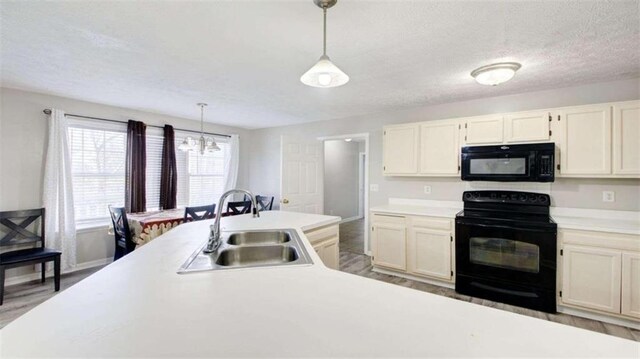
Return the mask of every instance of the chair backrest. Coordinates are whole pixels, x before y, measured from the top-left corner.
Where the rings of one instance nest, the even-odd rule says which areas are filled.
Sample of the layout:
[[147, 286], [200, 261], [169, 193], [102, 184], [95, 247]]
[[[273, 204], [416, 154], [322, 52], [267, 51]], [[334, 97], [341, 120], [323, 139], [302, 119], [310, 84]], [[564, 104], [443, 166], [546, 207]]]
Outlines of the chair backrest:
[[193, 221], [197, 221], [207, 219], [211, 219], [215, 217], [215, 212], [216, 204], [209, 205], [199, 206], [186, 207], [183, 221], [185, 222]]
[[230, 215], [237, 215], [249, 213], [251, 212], [252, 205], [251, 201], [239, 201], [235, 202], [228, 202], [227, 207], [227, 214]]
[[124, 246], [126, 253], [128, 253], [134, 250], [136, 245], [131, 238], [131, 234], [128, 221], [127, 219], [125, 207], [117, 207], [109, 206], [109, 210], [111, 217], [112, 222], [116, 241], [116, 245]]
[[[6, 211], [0, 212], [0, 229], [7, 229], [9, 230], [0, 239], [0, 246], [16, 245], [41, 242], [41, 247], [44, 247], [45, 237], [45, 208], [11, 211]], [[38, 219], [40, 217], [40, 234], [36, 233], [37, 229], [33, 230], [28, 229], [31, 224]], [[0, 235], [5, 231], [1, 230]]]
[[268, 211], [272, 210], [274, 199], [273, 195], [270, 197], [258, 195], [256, 197], [257, 204], [259, 208], [260, 211]]

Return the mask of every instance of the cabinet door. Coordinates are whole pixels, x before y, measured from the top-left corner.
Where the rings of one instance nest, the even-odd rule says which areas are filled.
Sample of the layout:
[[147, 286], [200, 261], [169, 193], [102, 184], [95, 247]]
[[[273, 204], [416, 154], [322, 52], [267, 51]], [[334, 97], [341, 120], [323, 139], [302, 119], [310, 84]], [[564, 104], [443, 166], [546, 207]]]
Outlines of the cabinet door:
[[505, 115], [504, 120], [504, 141], [508, 143], [538, 141], [548, 141], [550, 138], [550, 116], [549, 112], [539, 112], [532, 112], [512, 114]]
[[565, 245], [563, 249], [562, 301], [565, 304], [572, 305], [614, 313], [620, 313], [621, 273], [621, 252], [617, 250], [611, 250], [599, 248], [570, 245]]
[[452, 241], [450, 232], [432, 230], [427, 228], [413, 227], [410, 234], [408, 251], [409, 257], [408, 263], [409, 271], [414, 274], [433, 277], [450, 281], [452, 278], [451, 253]]
[[395, 224], [375, 224], [373, 227], [372, 236], [374, 240], [374, 254], [373, 261], [375, 265], [406, 271], [406, 227]]
[[640, 253], [635, 252], [623, 252], [622, 257], [622, 293], [621, 314], [639, 318], [640, 318]]
[[640, 101], [635, 101], [622, 104], [613, 105], [613, 157], [614, 161], [613, 170], [613, 174], [632, 175], [640, 175]]
[[383, 156], [384, 165], [383, 170], [385, 174], [416, 174], [418, 170], [418, 145], [419, 127], [416, 123], [411, 125], [385, 127], [383, 131]]
[[322, 254], [323, 262], [326, 267], [337, 270], [339, 269], [339, 246], [337, 240], [332, 240], [325, 243], [322, 248]]
[[563, 110], [560, 114], [562, 133], [562, 138], [560, 142], [560, 158], [561, 162], [560, 175], [594, 175], [611, 173], [611, 135], [612, 131], [611, 116], [611, 106], [607, 105], [596, 105]]
[[465, 144], [480, 144], [503, 143], [503, 117], [501, 116], [491, 116], [471, 118], [467, 119], [465, 125], [466, 132], [465, 139]]
[[460, 155], [459, 134], [459, 123], [454, 120], [448, 120], [446, 121], [434, 121], [420, 125], [420, 173], [430, 175], [448, 175], [457, 176], [459, 172], [459, 159]]

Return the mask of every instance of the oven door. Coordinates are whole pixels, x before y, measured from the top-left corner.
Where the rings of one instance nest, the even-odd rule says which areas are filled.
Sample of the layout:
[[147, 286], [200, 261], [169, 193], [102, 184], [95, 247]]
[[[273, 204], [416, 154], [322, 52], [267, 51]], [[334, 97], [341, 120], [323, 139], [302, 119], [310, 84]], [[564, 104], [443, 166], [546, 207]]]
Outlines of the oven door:
[[555, 290], [556, 266], [556, 229], [551, 227], [521, 224], [515, 225], [506, 224], [498, 220], [458, 218], [456, 222], [456, 270], [458, 274], [488, 279], [493, 281], [508, 282], [515, 284], [525, 284], [535, 287]]
[[463, 153], [461, 157], [461, 179], [469, 181], [536, 181], [535, 161], [536, 155], [534, 151], [503, 151], [497, 152]]

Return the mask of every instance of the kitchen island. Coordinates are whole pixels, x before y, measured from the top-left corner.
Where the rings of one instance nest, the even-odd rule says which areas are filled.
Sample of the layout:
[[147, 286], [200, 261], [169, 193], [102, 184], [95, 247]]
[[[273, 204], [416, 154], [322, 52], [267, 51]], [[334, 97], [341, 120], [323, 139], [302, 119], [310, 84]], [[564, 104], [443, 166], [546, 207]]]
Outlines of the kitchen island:
[[4, 358], [24, 356], [91, 357], [336, 357], [434, 357], [451, 356], [514, 357], [518, 356], [551, 357], [639, 357], [640, 343], [431, 294], [328, 269], [321, 262], [304, 236], [303, 231], [337, 223], [337, 217], [271, 211], [262, 213], [259, 219], [248, 215], [223, 218], [222, 227], [225, 231], [259, 229], [294, 228], [302, 238], [314, 264], [307, 266], [256, 268], [181, 274], [175, 272], [192, 252], [206, 241], [211, 221], [194, 222], [177, 227], [35, 308], [0, 331], [0, 356]]

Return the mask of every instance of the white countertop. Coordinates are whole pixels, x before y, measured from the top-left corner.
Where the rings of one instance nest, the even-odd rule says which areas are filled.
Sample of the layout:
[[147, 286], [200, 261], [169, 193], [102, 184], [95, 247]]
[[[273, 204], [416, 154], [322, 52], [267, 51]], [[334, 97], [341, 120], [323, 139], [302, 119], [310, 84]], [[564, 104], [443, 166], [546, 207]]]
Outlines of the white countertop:
[[[225, 357], [238, 356], [261, 357], [355, 357], [433, 357], [563, 356], [567, 357], [618, 356], [637, 357], [640, 352], [640, 343], [448, 298], [328, 269], [322, 265], [310, 245], [305, 243], [315, 264], [311, 266], [218, 271], [177, 275], [176, 270], [194, 250], [207, 239], [209, 220], [181, 225], [33, 309], [0, 331], [0, 356], [117, 357]], [[336, 217], [274, 212], [263, 212], [261, 219], [253, 219], [249, 215], [225, 218], [223, 227], [228, 230], [276, 228], [306, 228], [337, 222]]]

